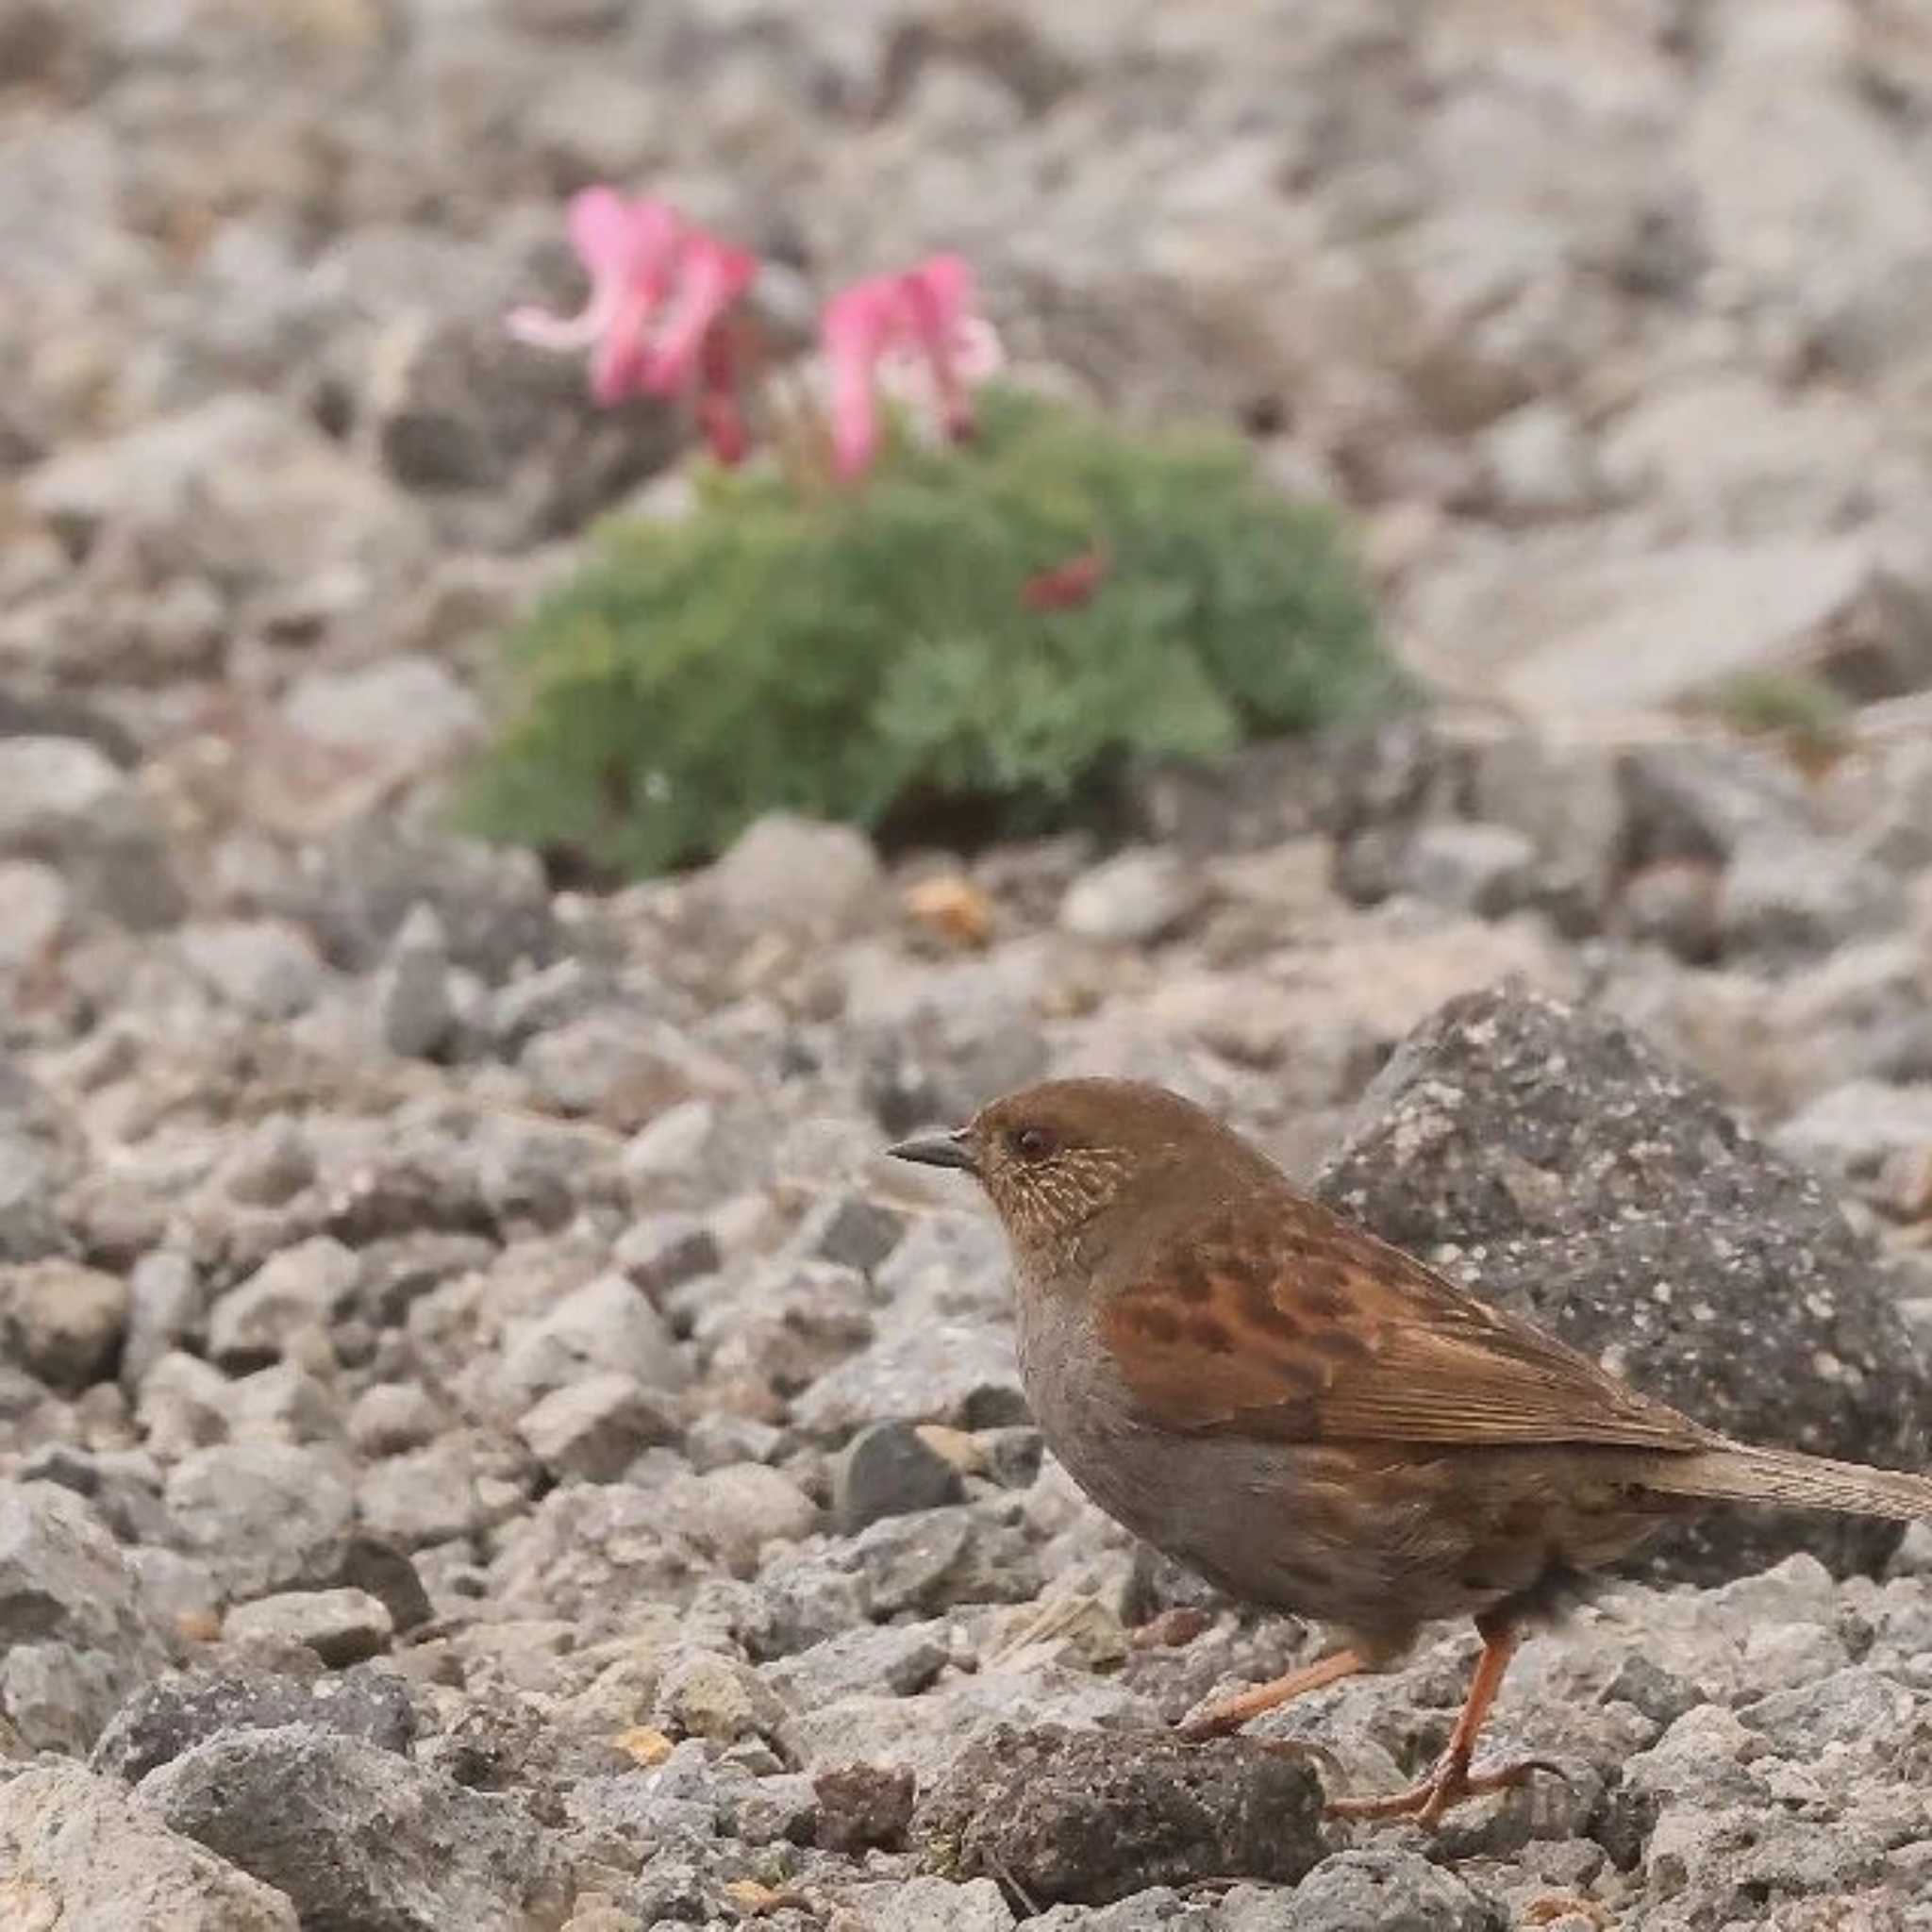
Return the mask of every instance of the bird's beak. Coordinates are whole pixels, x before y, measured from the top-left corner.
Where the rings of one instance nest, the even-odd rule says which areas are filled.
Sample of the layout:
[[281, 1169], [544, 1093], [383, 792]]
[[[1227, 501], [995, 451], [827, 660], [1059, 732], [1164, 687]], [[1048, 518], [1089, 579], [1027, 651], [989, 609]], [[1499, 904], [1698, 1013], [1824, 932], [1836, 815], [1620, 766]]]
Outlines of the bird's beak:
[[967, 1131], [962, 1128], [947, 1134], [911, 1139], [891, 1146], [885, 1151], [891, 1157], [913, 1162], [940, 1167], [958, 1169], [970, 1173], [975, 1172], [975, 1162], [967, 1139]]

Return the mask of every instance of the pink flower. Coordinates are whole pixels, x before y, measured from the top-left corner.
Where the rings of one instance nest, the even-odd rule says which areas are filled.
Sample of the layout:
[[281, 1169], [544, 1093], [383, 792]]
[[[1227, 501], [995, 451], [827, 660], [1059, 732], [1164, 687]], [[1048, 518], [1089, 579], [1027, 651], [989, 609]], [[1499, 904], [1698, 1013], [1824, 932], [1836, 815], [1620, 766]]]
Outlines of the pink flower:
[[973, 420], [967, 386], [976, 371], [972, 275], [968, 264], [958, 256], [940, 255], [907, 272], [862, 280], [839, 293], [826, 306], [821, 329], [832, 384], [831, 408], [835, 457], [840, 475], [849, 478], [864, 473], [875, 457], [879, 436], [876, 387], [888, 358], [912, 353], [924, 364], [943, 432], [957, 441], [971, 433]]
[[599, 405], [613, 406], [635, 394], [693, 394], [700, 423], [721, 460], [737, 461], [744, 454], [744, 433], [735, 391], [736, 359], [727, 338], [727, 315], [758, 274], [755, 257], [688, 223], [664, 202], [647, 199], [628, 204], [612, 188], [589, 188], [573, 198], [568, 217], [571, 239], [592, 284], [587, 305], [573, 318], [520, 308], [507, 319], [511, 335], [535, 346], [559, 350], [591, 349], [591, 390]]
[[575, 317], [559, 317], [528, 307], [513, 311], [507, 322], [511, 335], [535, 346], [560, 351], [591, 348], [591, 391], [600, 404], [610, 406], [641, 390], [649, 358], [647, 331], [671, 291], [685, 242], [685, 225], [669, 205], [649, 199], [627, 205], [615, 191], [600, 185], [574, 196], [567, 215], [570, 236], [591, 279], [591, 297]]
[[643, 386], [653, 393], [669, 393], [682, 388], [702, 364], [702, 348], [724, 316], [757, 278], [757, 258], [699, 229], [690, 229], [684, 239], [674, 302], [658, 326], [651, 359], [643, 374]]

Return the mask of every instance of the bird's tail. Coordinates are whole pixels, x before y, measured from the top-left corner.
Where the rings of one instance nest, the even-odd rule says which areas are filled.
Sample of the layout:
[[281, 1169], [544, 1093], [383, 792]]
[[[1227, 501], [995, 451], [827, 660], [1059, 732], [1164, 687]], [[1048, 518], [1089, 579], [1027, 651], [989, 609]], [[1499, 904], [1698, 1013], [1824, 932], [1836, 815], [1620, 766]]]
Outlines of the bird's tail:
[[1824, 1458], [1795, 1452], [1739, 1443], [1725, 1443], [1704, 1450], [1655, 1458], [1645, 1470], [1644, 1485], [1663, 1493], [1906, 1520], [1932, 1519], [1932, 1478]]

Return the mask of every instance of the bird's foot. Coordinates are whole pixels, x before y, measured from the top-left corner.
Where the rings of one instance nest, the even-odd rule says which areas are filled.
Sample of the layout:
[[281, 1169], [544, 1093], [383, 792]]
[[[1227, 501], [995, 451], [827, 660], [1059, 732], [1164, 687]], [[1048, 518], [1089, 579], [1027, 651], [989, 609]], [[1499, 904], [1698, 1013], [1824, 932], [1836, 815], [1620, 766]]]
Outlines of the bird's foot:
[[1325, 1816], [1344, 1820], [1375, 1821], [1412, 1816], [1424, 1828], [1433, 1827], [1451, 1807], [1474, 1798], [1523, 1786], [1539, 1772], [1561, 1778], [1568, 1776], [1559, 1765], [1543, 1758], [1524, 1758], [1488, 1772], [1473, 1773], [1467, 1757], [1453, 1751], [1443, 1757], [1427, 1777], [1403, 1791], [1386, 1796], [1334, 1799], [1325, 1806]]
[[1230, 1734], [1251, 1720], [1302, 1694], [1353, 1675], [1364, 1668], [1361, 1656], [1352, 1648], [1336, 1651], [1291, 1674], [1212, 1703], [1177, 1724], [1176, 1735], [1183, 1742], [1201, 1742]]

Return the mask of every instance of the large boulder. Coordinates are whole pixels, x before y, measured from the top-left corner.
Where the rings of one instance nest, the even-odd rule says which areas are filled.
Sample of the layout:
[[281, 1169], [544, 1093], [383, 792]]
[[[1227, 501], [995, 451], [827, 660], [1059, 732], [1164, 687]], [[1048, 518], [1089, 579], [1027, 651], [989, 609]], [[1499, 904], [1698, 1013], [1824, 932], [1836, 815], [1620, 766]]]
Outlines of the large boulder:
[[[1773, 1152], [1727, 1112], [1713, 1090], [1615, 1022], [1509, 986], [1454, 998], [1413, 1032], [1363, 1095], [1350, 1131], [1317, 1185], [1326, 1201], [1502, 1306], [1549, 1328], [1641, 1389], [1736, 1437], [1891, 1467], [1919, 1467], [1932, 1386], [1873, 1257], [1817, 1177]], [[1711, 1580], [1807, 1550], [1840, 1571], [1879, 1566], [1899, 1541], [1896, 1524], [1719, 1508], [1651, 1545], [1650, 1564], [1669, 1574]]]

